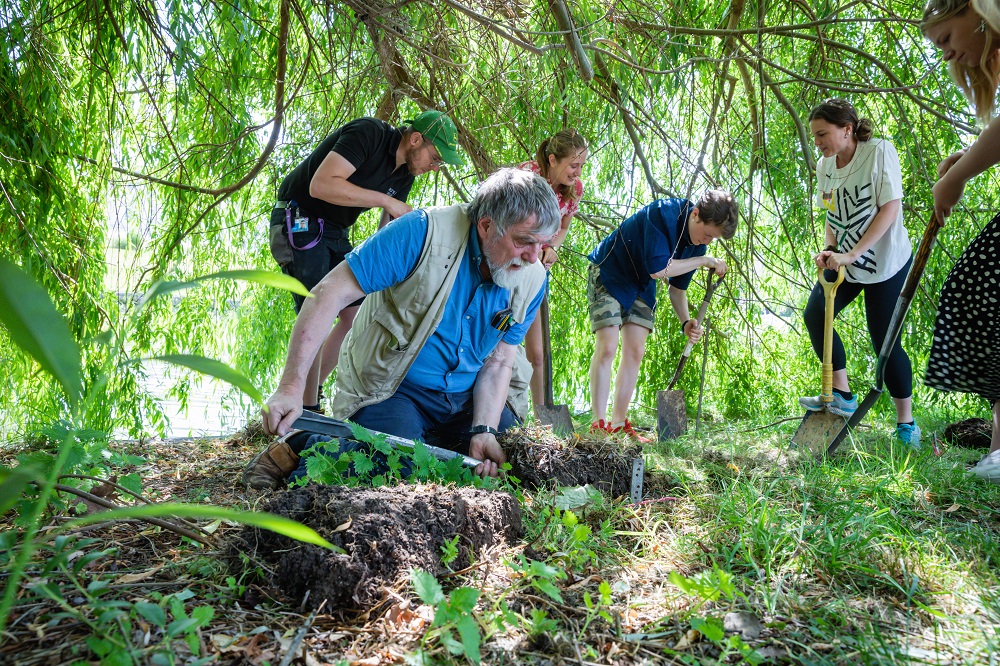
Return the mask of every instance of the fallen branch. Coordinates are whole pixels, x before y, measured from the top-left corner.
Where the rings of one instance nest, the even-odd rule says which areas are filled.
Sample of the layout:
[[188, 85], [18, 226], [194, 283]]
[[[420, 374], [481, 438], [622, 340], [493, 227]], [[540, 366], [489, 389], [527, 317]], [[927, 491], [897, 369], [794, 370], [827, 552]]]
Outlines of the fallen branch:
[[312, 611], [304, 624], [299, 628], [285, 653], [280, 661], [279, 666], [288, 666], [295, 657], [295, 655], [301, 643], [316, 617], [318, 613], [327, 602], [324, 600], [320, 607]]
[[[174, 532], [208, 546], [215, 546], [217, 545], [198, 533], [176, 524], [165, 520], [150, 517], [141, 519], [149, 523]], [[93, 494], [74, 487], [56, 483], [54, 489], [74, 495], [94, 504], [109, 509], [123, 508], [122, 506]]]

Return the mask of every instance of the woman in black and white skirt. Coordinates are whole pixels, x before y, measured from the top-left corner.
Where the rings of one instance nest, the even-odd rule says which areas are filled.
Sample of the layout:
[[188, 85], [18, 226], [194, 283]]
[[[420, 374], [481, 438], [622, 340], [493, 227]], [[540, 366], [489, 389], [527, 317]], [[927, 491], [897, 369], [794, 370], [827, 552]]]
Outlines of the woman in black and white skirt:
[[[976, 466], [975, 473], [984, 478], [1000, 477], [1000, 327], [1000, 220], [999, 214], [975, 238], [956, 263], [943, 286], [925, 382], [929, 386], [942, 390], [975, 393], [992, 403], [992, 437], [990, 453]], [[921, 25], [924, 35], [940, 49], [953, 77], [973, 105], [980, 120], [988, 125], [972, 145], [949, 156], [938, 167], [939, 179], [933, 189], [935, 211], [941, 221], [948, 216], [961, 197], [966, 182], [1000, 162], [1000, 119], [993, 119], [1000, 76], [1000, 2], [988, 0], [928, 0]]]

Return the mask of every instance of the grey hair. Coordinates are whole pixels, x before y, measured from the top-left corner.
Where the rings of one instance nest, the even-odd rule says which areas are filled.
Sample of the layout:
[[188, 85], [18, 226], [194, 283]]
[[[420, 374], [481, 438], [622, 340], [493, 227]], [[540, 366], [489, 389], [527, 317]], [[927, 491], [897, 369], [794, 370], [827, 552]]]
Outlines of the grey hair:
[[525, 221], [534, 214], [536, 222], [530, 232], [542, 236], [550, 236], [558, 231], [560, 220], [559, 206], [552, 188], [544, 178], [530, 171], [507, 167], [500, 169], [488, 177], [479, 187], [468, 208], [469, 219], [475, 224], [482, 218], [488, 218], [496, 225], [498, 234], [502, 236], [511, 228]]

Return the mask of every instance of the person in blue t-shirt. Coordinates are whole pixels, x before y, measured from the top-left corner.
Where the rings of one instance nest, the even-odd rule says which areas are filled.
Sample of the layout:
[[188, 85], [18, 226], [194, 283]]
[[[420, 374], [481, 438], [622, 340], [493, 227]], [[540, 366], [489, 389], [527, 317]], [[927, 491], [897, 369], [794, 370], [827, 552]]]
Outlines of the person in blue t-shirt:
[[[657, 279], [666, 278], [669, 282], [668, 298], [690, 341], [695, 342], [702, 336], [702, 328], [689, 314], [686, 291], [695, 271], [701, 267], [713, 268], [720, 277], [728, 270], [724, 260], [706, 256], [707, 245], [718, 238], [732, 239], [738, 225], [738, 207], [731, 194], [722, 190], [709, 190], [695, 204], [685, 199], [663, 199], [655, 201], [628, 218], [589, 254], [588, 299], [592, 332], [597, 336], [590, 368], [592, 420], [591, 432], [623, 433], [642, 442], [649, 441], [637, 434], [627, 418], [627, 412], [636, 384], [647, 337], [653, 329]], [[611, 420], [606, 420], [611, 368], [621, 337], [622, 352], [615, 383], [615, 396]]]

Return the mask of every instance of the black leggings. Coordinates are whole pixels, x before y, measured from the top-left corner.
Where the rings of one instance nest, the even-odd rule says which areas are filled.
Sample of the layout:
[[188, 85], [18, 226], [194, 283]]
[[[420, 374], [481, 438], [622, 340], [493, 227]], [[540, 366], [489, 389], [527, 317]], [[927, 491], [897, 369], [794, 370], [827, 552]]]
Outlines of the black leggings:
[[[863, 291], [865, 295], [865, 308], [868, 331], [876, 354], [880, 352], [898, 298], [912, 263], [912, 257], [892, 278], [872, 285], [844, 281], [838, 288], [834, 301], [834, 312], [836, 316]], [[913, 384], [911, 363], [898, 338], [887, 360], [884, 380], [892, 398], [901, 399], [911, 397]], [[815, 353], [822, 360], [824, 333], [825, 298], [822, 286], [817, 282], [812, 291], [804, 312], [804, 319]], [[846, 369], [846, 353], [840, 337], [835, 330], [834, 334], [832, 363], [834, 371]]]

